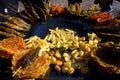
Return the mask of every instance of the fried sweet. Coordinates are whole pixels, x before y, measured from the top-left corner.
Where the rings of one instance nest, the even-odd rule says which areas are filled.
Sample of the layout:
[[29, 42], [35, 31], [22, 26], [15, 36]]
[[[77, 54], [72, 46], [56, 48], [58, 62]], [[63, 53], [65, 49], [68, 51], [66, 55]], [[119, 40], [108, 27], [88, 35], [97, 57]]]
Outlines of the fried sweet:
[[12, 37], [14, 38], [9, 38], [3, 39], [0, 43], [0, 57], [3, 58], [11, 58], [15, 53], [20, 51], [21, 50], [25, 48], [25, 40], [24, 42], [23, 38], [19, 37]]
[[[25, 50], [24, 50], [19, 53], [14, 55], [12, 61], [12, 66], [13, 74], [14, 74], [13, 76], [17, 79], [24, 79], [22, 80], [27, 79], [32, 79], [39, 78], [43, 77], [49, 68], [50, 62], [48, 54], [45, 52], [39, 52], [38, 50], [37, 55], [35, 58], [36, 53], [35, 56], [33, 52], [32, 55], [34, 56], [31, 56], [31, 52], [35, 50], [36, 49], [27, 49]], [[40, 54], [42, 55], [39, 55]], [[33, 59], [35, 60], [32, 60]]]

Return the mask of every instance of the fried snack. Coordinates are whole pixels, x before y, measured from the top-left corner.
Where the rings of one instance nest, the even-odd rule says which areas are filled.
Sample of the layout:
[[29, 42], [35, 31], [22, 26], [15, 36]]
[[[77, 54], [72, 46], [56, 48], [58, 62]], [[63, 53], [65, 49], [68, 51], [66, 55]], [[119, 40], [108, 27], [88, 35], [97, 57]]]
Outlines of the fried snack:
[[90, 19], [95, 21], [99, 23], [109, 20], [113, 19], [113, 15], [110, 14], [106, 12], [101, 12], [97, 14], [90, 17]]
[[[41, 55], [39, 55], [36, 57], [33, 56], [32, 58], [35, 58], [34, 61], [31, 62], [29, 58], [28, 60], [27, 58], [29, 57], [25, 57], [26, 55], [31, 56], [28, 54], [31, 54], [29, 53], [35, 49], [27, 49], [25, 50], [24, 50], [19, 53], [14, 55], [12, 61], [12, 68], [14, 76], [16, 79], [24, 80], [25, 79], [33, 79], [38, 78], [44, 76], [44, 75], [47, 71], [49, 69], [50, 61], [48, 57], [49, 57], [47, 53], [46, 52], [42, 52]], [[29, 61], [27, 62], [26, 62], [23, 60], [25, 58]], [[24, 65], [28, 65], [26, 66], [21, 65], [21, 63], [26, 64]]]
[[55, 5], [54, 4], [51, 8], [51, 12], [53, 16], [56, 16], [60, 14], [64, 11], [64, 7]]
[[26, 32], [30, 30], [28, 29], [24, 29], [26, 28], [21, 27], [10, 22], [1, 22], [0, 24], [3, 25], [4, 25], [10, 28], [14, 29], [18, 31], [21, 31]]
[[92, 53], [91, 58], [91, 60], [94, 66], [99, 70], [105, 73], [110, 74], [120, 74], [120, 62], [119, 64], [120, 60], [120, 42], [116, 43], [111, 41], [109, 42], [104, 42], [100, 44], [102, 46], [94, 53]]
[[70, 4], [70, 5], [66, 7], [65, 11], [71, 15], [71, 14], [74, 15], [80, 16], [82, 11], [82, 5], [80, 3], [76, 3], [74, 4]]
[[25, 48], [25, 40], [24, 42], [23, 38], [19, 37], [15, 37], [13, 38], [9, 38], [3, 39], [0, 43], [0, 57], [2, 58], [6, 58], [7, 59], [12, 57], [12, 55], [13, 55], [17, 52], [18, 52], [23, 49]]
[[74, 74], [75, 70], [80, 70], [81, 74], [87, 74], [89, 72], [88, 65], [89, 60], [90, 56], [93, 51], [97, 51], [95, 50], [99, 47], [97, 45], [100, 40], [97, 36], [96, 34], [92, 33], [93, 34], [88, 33], [88, 39], [87, 41], [86, 36], [78, 37], [80, 36], [76, 35], [74, 31], [69, 29], [59, 29], [57, 26], [57, 29], [56, 27], [54, 31], [54, 29], [50, 29], [50, 34], [48, 34], [45, 38], [45, 40], [49, 42], [50, 43], [49, 46], [50, 50], [49, 52], [51, 56], [51, 63], [55, 69], [56, 71], [61, 72], [67, 74]]
[[23, 20], [21, 18], [17, 17], [13, 16], [15, 17], [11, 16], [7, 16], [3, 14], [0, 13], [0, 16], [7, 19], [8, 21], [18, 26], [26, 29], [30, 29], [30, 27], [31, 25], [27, 23]]
[[[12, 36], [8, 36], [11, 35], [13, 34], [15, 36], [25, 37], [24, 33], [22, 33], [13, 29], [6, 27], [2, 25], [0, 25], [0, 33], [1, 31], [0, 35], [2, 35], [6, 37], [14, 37]], [[8, 33], [9, 34], [4, 34], [4, 33]]]

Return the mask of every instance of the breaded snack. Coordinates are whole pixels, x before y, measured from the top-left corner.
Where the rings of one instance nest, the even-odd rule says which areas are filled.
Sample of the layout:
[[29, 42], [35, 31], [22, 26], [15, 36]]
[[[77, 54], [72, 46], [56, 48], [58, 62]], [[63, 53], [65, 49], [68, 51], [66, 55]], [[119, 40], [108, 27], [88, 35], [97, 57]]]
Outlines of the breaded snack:
[[25, 48], [25, 42], [23, 38], [19, 37], [15, 37], [13, 38], [9, 38], [3, 39], [0, 43], [0, 57], [2, 58], [6, 58], [7, 59], [12, 57], [14, 53], [15, 54], [17, 52], [18, 52], [23, 49]]
[[[42, 76], [46, 73], [49, 68], [50, 62], [49, 55], [47, 53], [42, 51], [43, 52], [36, 50], [38, 51], [32, 52], [37, 49], [27, 49], [25, 50], [24, 50], [19, 53], [14, 55], [12, 59], [12, 68], [14, 77], [21, 80], [21, 79], [25, 80], [23, 79], [33, 79], [38, 78]], [[37, 57], [36, 55], [37, 52]]]

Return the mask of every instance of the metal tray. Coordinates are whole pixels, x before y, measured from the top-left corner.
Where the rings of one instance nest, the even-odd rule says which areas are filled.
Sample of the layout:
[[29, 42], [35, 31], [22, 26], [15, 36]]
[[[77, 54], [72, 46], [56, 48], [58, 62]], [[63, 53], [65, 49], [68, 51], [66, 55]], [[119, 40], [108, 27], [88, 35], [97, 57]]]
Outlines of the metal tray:
[[[75, 31], [76, 35], [81, 36], [86, 36], [88, 32], [89, 33], [92, 33], [92, 31], [90, 31], [89, 26], [84, 22], [85, 23], [78, 21], [80, 20], [74, 21], [76, 20], [71, 20], [60, 18], [56, 18], [50, 17], [52, 18], [48, 18], [47, 22], [44, 24], [40, 23], [42, 22], [37, 21], [33, 24], [31, 29], [30, 32], [26, 33], [26, 37], [24, 38], [28, 38], [32, 36], [36, 36], [34, 35], [41, 37], [39, 38], [43, 38], [48, 34], [49, 30], [48, 32], [49, 29], [53, 29], [57, 27], [59, 28], [63, 28], [63, 29], [65, 28], [70, 29], [74, 31]], [[120, 76], [116, 75], [108, 75], [98, 71], [96, 68], [95, 69], [93, 65], [92, 67], [90, 62], [90, 71], [89, 73], [84, 75], [85, 74], [81, 74], [78, 70], [77, 72], [77, 69], [73, 75], [69, 75], [61, 73], [56, 72], [54, 69], [51, 69], [49, 74], [46, 79], [47, 80], [107, 80], [105, 79], [113, 80], [114, 78], [118, 80], [119, 79], [118, 77]], [[14, 80], [13, 76], [12, 78], [11, 62], [10, 61], [12, 60], [8, 59], [9, 60], [4, 59], [0, 59], [0, 80]], [[37, 79], [35, 80], [39, 80], [41, 79]]]

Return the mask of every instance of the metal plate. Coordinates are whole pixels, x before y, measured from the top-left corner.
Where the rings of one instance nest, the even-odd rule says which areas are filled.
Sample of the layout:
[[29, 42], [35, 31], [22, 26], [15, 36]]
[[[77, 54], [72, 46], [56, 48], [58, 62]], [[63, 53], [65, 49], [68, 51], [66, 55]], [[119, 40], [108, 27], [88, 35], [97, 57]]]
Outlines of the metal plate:
[[[47, 22], [44, 24], [42, 24], [38, 22], [34, 23], [31, 29], [31, 31], [26, 34], [26, 38], [28, 38], [28, 37], [37, 35], [38, 36], [41, 38], [43, 38], [49, 33], [49, 29], [55, 29], [56, 27], [64, 29], [68, 28], [66, 29], [70, 29], [74, 31], [75, 31], [76, 35], [81, 36], [85, 36], [88, 34], [86, 33], [91, 33], [91, 31], [89, 29], [88, 25], [85, 23], [83, 23], [79, 21], [74, 21], [66, 19], [60, 18], [56, 18], [50, 17], [52, 18], [49, 18]], [[85, 79], [88, 80], [89, 76], [89, 74], [84, 75], [80, 73], [79, 69], [78, 72], [76, 69], [76, 72], [72, 75], [68, 75], [61, 73], [57, 72], [53, 69], [52, 68], [47, 79], [48, 80], [59, 80], [57, 79], [62, 80], [73, 80], [77, 79], [77, 80], [81, 79]]]
[[88, 25], [86, 23], [82, 23], [79, 21], [72, 21], [67, 19], [57, 18], [49, 18], [47, 22], [44, 24], [39, 23], [41, 22], [35, 22], [32, 27], [30, 31], [31, 32], [26, 33], [26, 38], [28, 38], [28, 37], [36, 35], [40, 37], [41, 38], [43, 38], [48, 34], [49, 30], [49, 29], [53, 29], [57, 27], [60, 28], [67, 28], [72, 30], [76, 32], [77, 35], [82, 36], [86, 36], [88, 32], [89, 34], [91, 31], [90, 32]]
[[[47, 22], [45, 24], [41, 24], [41, 23], [36, 21], [32, 26], [31, 30], [29, 31], [31, 32], [26, 33], [26, 37], [24, 38], [28, 38], [32, 36], [36, 36], [34, 35], [41, 37], [39, 38], [43, 38], [48, 34], [49, 30], [50, 29], [52, 29], [57, 28], [55, 27], [66, 29], [64, 28], [70, 29], [74, 31], [75, 31], [76, 35], [81, 36], [86, 36], [88, 32], [89, 34], [91, 31], [90, 32], [89, 28], [86, 23], [82, 23], [79, 21], [73, 21], [65, 19], [59, 18], [49, 18]], [[80, 71], [76, 71], [74, 75], [68, 75], [61, 73], [56, 72], [55, 70], [51, 70], [49, 75], [47, 79], [50, 80], [58, 80], [58, 79], [62, 80], [66, 79], [64, 80], [79, 79], [84, 78], [82, 79], [86, 78], [85, 79], [89, 77], [88, 73], [87, 75], [84, 75], [80, 74]], [[5, 80], [13, 80], [15, 79], [11, 77], [12, 75], [12, 70], [10, 68], [11, 66], [10, 61], [12, 60], [2, 60], [1, 58], [0, 63], [0, 70], [1, 70], [0, 74], [5, 76], [0, 76], [0, 79]]]
[[[26, 35], [26, 38], [28, 38], [28, 37], [37, 35], [38, 36], [41, 38], [43, 38], [49, 33], [49, 29], [55, 29], [56, 27], [64, 29], [65, 28], [70, 29], [74, 31], [75, 31], [76, 35], [81, 36], [87, 36], [88, 33], [92, 33], [92, 32], [89, 28], [89, 27], [85, 22], [81, 22], [78, 20], [71, 20], [60, 18], [56, 18], [50, 17], [52, 18], [49, 18], [45, 24], [41, 24], [40, 22], [35, 22], [32, 27], [30, 33], [29, 31]], [[89, 73], [85, 75], [80, 73], [79, 69], [78, 71], [77, 69], [73, 75], [69, 75], [61, 73], [58, 72], [53, 69], [52, 68], [47, 78], [45, 79], [50, 80], [107, 80], [105, 79], [113, 80], [114, 78], [119, 79], [119, 76], [117, 75], [111, 75], [101, 72], [96, 68], [95, 69], [95, 65], [94, 67], [91, 62], [90, 63], [89, 68], [90, 66], [90, 71]]]

